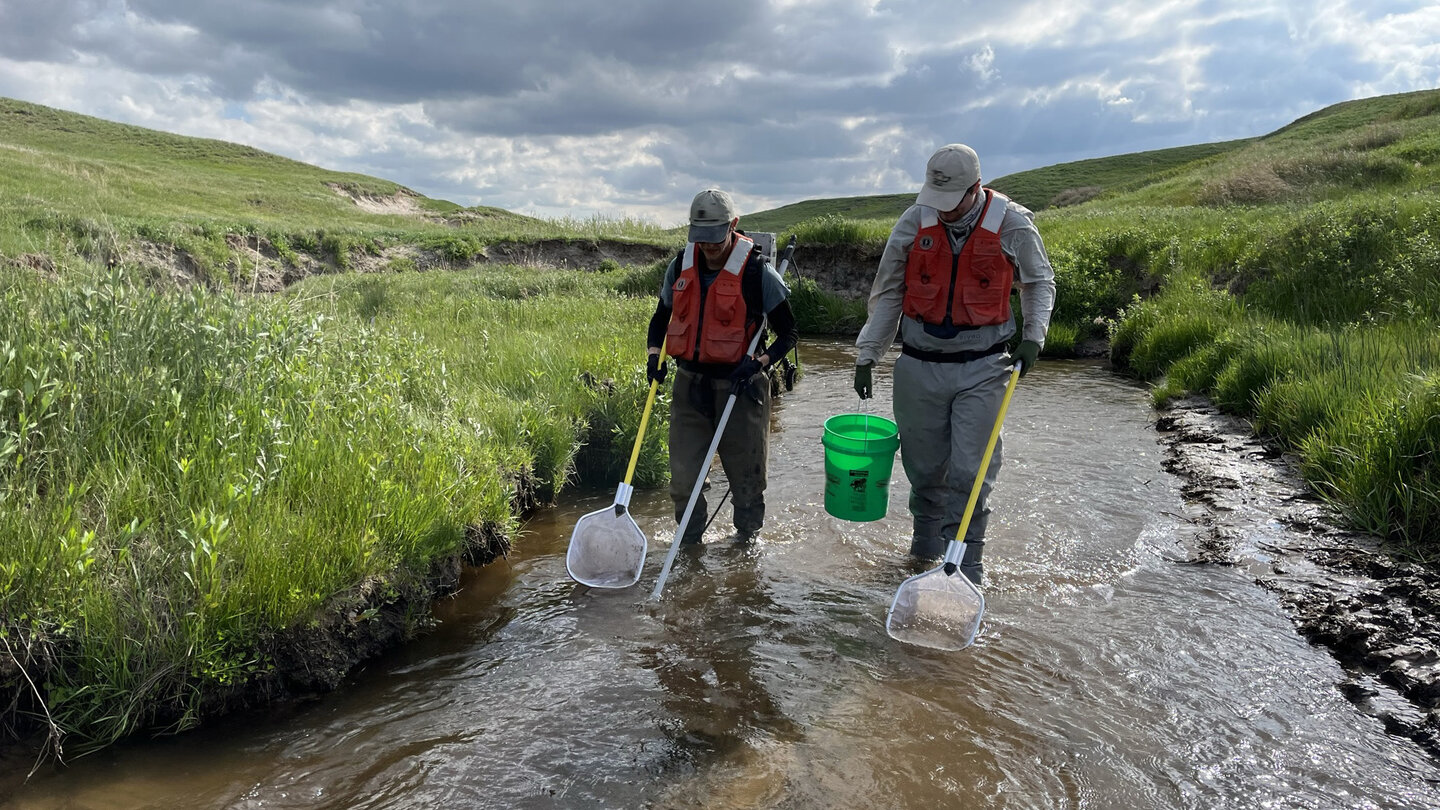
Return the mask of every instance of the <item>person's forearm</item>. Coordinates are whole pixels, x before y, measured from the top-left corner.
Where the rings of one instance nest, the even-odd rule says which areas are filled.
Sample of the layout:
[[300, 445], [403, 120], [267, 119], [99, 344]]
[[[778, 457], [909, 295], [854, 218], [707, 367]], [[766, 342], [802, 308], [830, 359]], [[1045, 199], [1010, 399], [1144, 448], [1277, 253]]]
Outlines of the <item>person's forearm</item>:
[[794, 348], [798, 341], [798, 327], [792, 310], [787, 300], [776, 306], [767, 316], [769, 326], [775, 333], [775, 338], [758, 358], [767, 367], [777, 362]]
[[1034, 341], [1042, 346], [1044, 345], [1056, 294], [1056, 287], [1053, 278], [1021, 285], [1020, 290], [1020, 303], [1024, 321], [1022, 339]]
[[647, 332], [647, 347], [651, 353], [658, 353], [665, 339], [672, 310], [662, 302], [657, 302], [657, 308], [650, 321]]
[[894, 341], [902, 314], [904, 267], [904, 256], [893, 256], [888, 245], [874, 282], [867, 306], [868, 317], [856, 340], [857, 354], [857, 364], [872, 364], [878, 362]]
[[899, 218], [888, 239], [878, 266], [867, 304], [867, 320], [857, 338], [857, 364], [876, 364], [894, 342], [902, 316], [904, 291], [905, 270], [909, 251], [919, 227], [919, 208], [911, 207]]

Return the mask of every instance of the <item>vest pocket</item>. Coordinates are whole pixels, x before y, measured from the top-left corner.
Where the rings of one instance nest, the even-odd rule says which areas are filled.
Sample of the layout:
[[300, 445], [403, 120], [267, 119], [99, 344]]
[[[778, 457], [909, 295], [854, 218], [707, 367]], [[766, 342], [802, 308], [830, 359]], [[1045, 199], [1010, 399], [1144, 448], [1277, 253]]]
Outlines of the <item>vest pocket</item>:
[[668, 355], [688, 359], [693, 357], [695, 349], [695, 330], [693, 326], [695, 319], [695, 295], [693, 289], [687, 289], [685, 283], [677, 282], [674, 288], [673, 307], [670, 320], [667, 327], [666, 350]]
[[707, 300], [701, 351], [701, 362], [734, 363], [739, 361], [744, 354], [745, 320], [738, 282], [733, 290], [727, 285], [722, 289], [718, 282], [710, 288]]
[[944, 275], [935, 265], [918, 267], [908, 273], [905, 282], [905, 292], [902, 308], [906, 315], [917, 317], [926, 322], [939, 323], [944, 320], [945, 298], [945, 291], [949, 281], [947, 267]]
[[1010, 277], [1014, 272], [1005, 258], [998, 241], [976, 244], [971, 260], [971, 272], [965, 275], [960, 296], [966, 320], [973, 325], [988, 325], [1004, 323], [1008, 318], [1008, 302], [1011, 286]]
[[688, 324], [673, 318], [667, 327], [666, 348], [667, 355], [688, 359], [692, 356], [694, 349], [692, 331]]

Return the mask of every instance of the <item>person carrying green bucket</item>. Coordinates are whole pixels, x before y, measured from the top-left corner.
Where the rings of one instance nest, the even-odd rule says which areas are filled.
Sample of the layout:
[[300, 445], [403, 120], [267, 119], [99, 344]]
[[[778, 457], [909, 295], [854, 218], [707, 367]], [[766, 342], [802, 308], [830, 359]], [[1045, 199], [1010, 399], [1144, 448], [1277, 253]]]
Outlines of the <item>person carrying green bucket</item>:
[[[988, 495], [998, 475], [1003, 449], [997, 432], [989, 465], [981, 465], [1015, 366], [1022, 375], [1032, 368], [1044, 342], [1055, 298], [1054, 274], [1030, 210], [981, 184], [979, 160], [973, 148], [953, 143], [936, 151], [927, 164], [924, 183], [916, 201], [897, 221], [884, 248], [868, 302], [868, 318], [858, 337], [854, 389], [862, 400], [873, 396], [873, 369], [899, 333], [903, 350], [893, 369], [893, 406], [902, 463], [911, 486], [909, 505], [914, 523], [910, 554], [923, 561], [939, 558], [958, 533], [973, 488], [979, 487], [965, 531], [959, 569], [977, 586], [983, 578], [982, 554], [989, 513]], [[1011, 290], [1018, 291], [1025, 329], [1013, 354], [1007, 348], [1018, 331], [1011, 305]]]

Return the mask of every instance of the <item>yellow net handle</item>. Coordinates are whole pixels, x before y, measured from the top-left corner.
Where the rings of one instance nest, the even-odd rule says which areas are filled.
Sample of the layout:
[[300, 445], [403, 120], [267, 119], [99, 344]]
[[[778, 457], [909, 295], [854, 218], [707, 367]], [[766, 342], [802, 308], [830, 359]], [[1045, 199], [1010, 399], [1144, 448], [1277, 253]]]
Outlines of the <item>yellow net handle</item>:
[[981, 461], [960, 526], [957, 531], [956, 540], [962, 542], [972, 518], [989, 464], [996, 444], [1014, 391], [1021, 372], [1021, 364], [1015, 363], [1000, 408]]
[[[637, 465], [642, 443], [658, 388], [658, 381], [651, 380], [649, 393], [643, 411], [635, 443], [624, 479], [625, 485], [630, 485]], [[665, 362], [665, 348], [668, 337], [662, 341], [659, 353], [660, 362]]]

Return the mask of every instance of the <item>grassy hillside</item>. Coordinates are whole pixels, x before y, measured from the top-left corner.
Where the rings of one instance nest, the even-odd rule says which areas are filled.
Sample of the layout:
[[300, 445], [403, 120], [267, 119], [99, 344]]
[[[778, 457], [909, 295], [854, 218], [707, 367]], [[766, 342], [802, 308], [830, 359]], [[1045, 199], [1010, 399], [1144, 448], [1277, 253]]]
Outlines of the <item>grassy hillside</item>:
[[1196, 162], [1241, 148], [1251, 141], [1247, 139], [1157, 150], [1073, 162], [1010, 174], [993, 181], [990, 185], [1034, 211], [1077, 204], [1105, 195], [1142, 187]]
[[830, 217], [861, 220], [878, 219], [887, 219], [892, 221], [915, 200], [915, 192], [910, 193], [808, 200], [756, 213], [741, 213], [741, 228], [758, 231], [783, 232], [806, 220]]
[[[1388, 157], [1425, 165], [1432, 151], [1440, 147], [1440, 134], [1404, 133], [1403, 123], [1431, 116], [1440, 102], [1437, 91], [1421, 91], [1338, 103], [1307, 115], [1271, 133], [1253, 138], [1125, 154], [1053, 165], [1003, 176], [987, 183], [1037, 212], [1081, 203], [1100, 198], [1121, 204], [1130, 201], [1188, 204], [1198, 202], [1281, 202], [1306, 195], [1294, 193], [1297, 186], [1313, 185], [1315, 171], [1338, 178], [1347, 173], [1405, 175], [1406, 169], [1390, 164]], [[810, 200], [745, 215], [742, 224], [755, 230], [786, 231], [807, 220], [822, 218], [894, 221], [914, 200], [916, 191], [896, 194]], [[1250, 174], [1255, 165], [1289, 149], [1331, 154], [1327, 165], [1313, 157], [1261, 172], [1264, 178]], [[1356, 160], [1353, 154], [1402, 140], [1408, 142], [1370, 161]], [[1273, 170], [1282, 183], [1267, 176]]]
[[191, 257], [201, 275], [222, 275], [235, 250], [226, 236], [254, 236], [265, 240], [268, 252], [286, 261], [299, 251], [322, 255], [343, 269], [353, 251], [375, 253], [388, 246], [413, 245], [461, 262], [479, 254], [484, 245], [498, 241], [603, 238], [670, 245], [677, 237], [648, 224], [627, 220], [553, 221], [537, 219], [490, 207], [467, 207], [422, 196], [395, 183], [368, 176], [330, 171], [232, 143], [168, 134], [9, 99], [0, 99], [0, 255], [46, 254], [59, 260], [70, 255], [107, 264], [125, 257], [138, 243], [172, 248]]
[[391, 218], [367, 214], [330, 186], [369, 196], [408, 195], [422, 213], [453, 214], [461, 206], [416, 195], [395, 183], [361, 175], [333, 172], [233, 143], [180, 136], [0, 98], [0, 187], [9, 210], [62, 209], [104, 218], [200, 217], [317, 226], [338, 222], [360, 225], [393, 223]]
[[[1253, 139], [1240, 140], [1165, 149], [1065, 163], [1016, 173], [985, 182], [1035, 211], [1077, 204], [1098, 197], [1104, 193], [1144, 186], [1183, 166], [1240, 148], [1250, 143]], [[742, 216], [742, 226], [763, 231], [786, 231], [807, 220], [836, 218], [893, 221], [914, 202], [918, 188], [907, 193], [809, 200]]]

